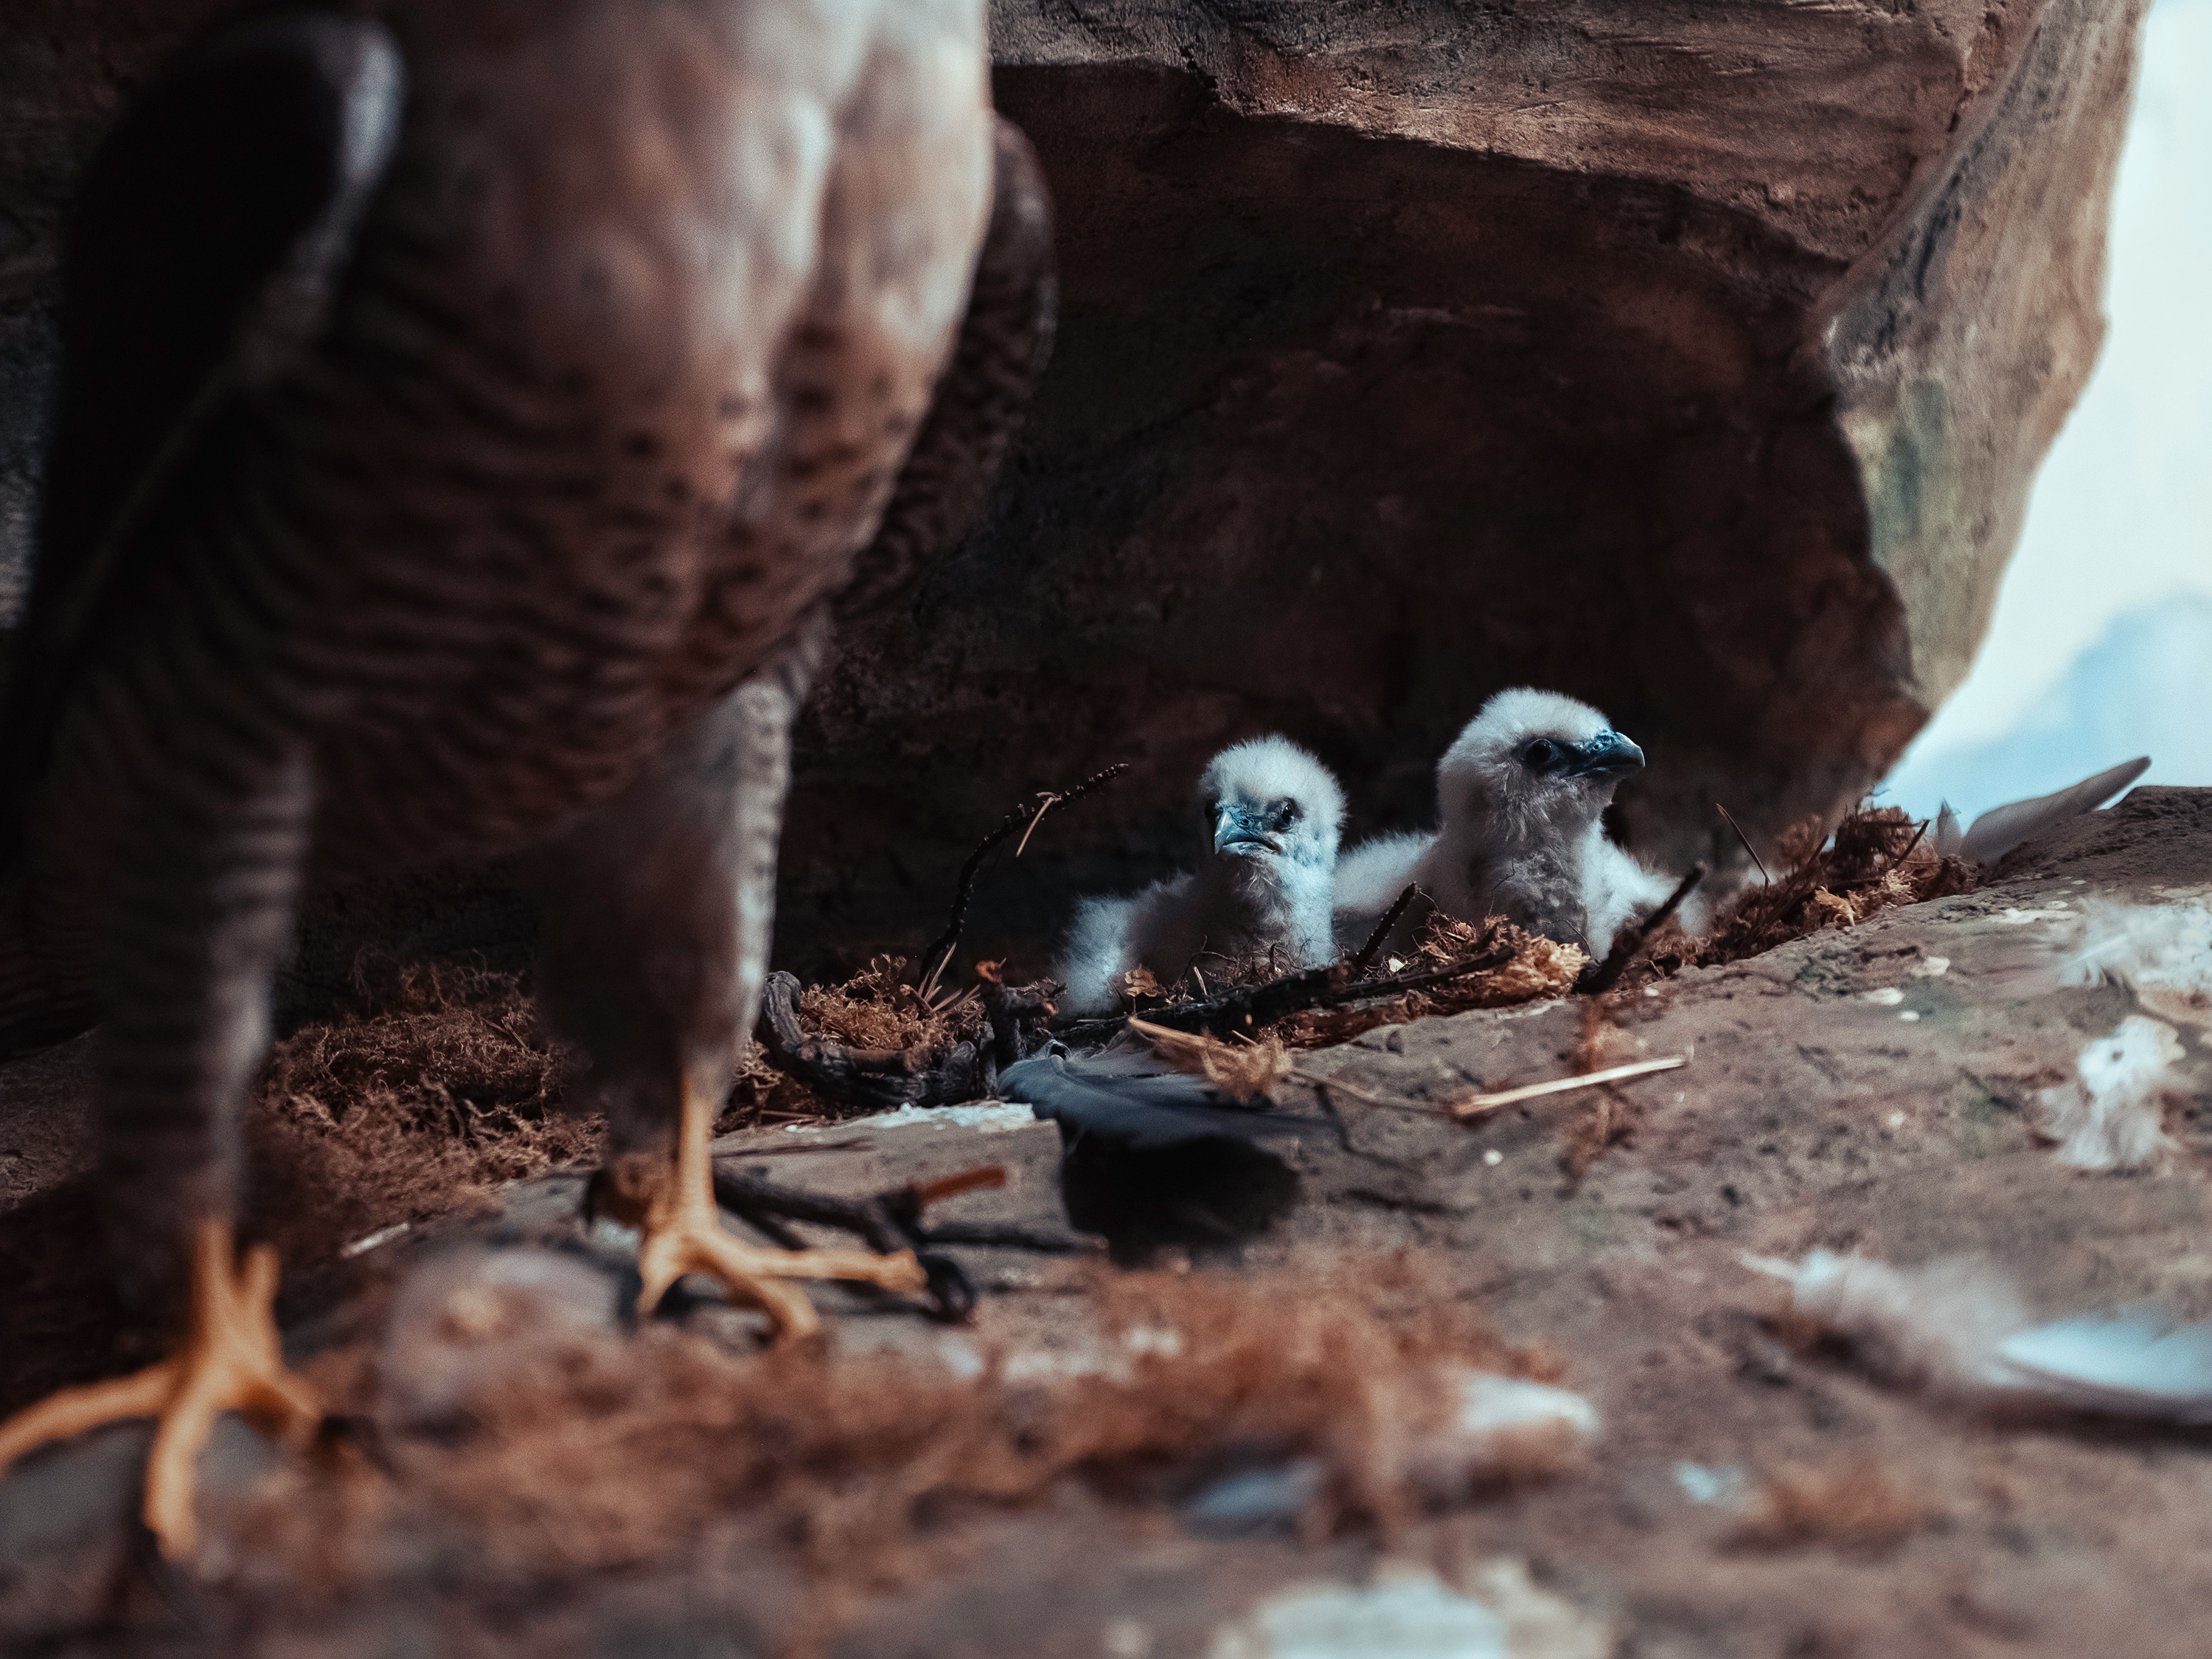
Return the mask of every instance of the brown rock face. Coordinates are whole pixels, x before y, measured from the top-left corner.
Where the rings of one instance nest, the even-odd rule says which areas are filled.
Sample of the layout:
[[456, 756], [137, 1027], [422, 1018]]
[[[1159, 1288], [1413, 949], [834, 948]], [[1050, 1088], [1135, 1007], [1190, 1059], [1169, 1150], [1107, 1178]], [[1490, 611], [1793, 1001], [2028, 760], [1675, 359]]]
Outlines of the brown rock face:
[[1003, 896], [1002, 924], [1024, 933], [1084, 883], [1139, 882], [1193, 852], [1179, 809], [1209, 753], [1270, 728], [1308, 742], [1341, 773], [1358, 834], [1424, 821], [1436, 757], [1490, 691], [1529, 681], [1589, 698], [1646, 746], [1654, 764], [1622, 797], [1632, 843], [1664, 864], [1728, 853], [1715, 799], [1765, 839], [1807, 812], [1832, 813], [1875, 781], [1964, 672], [1985, 624], [2033, 473], [2095, 354], [2105, 201], [2126, 109], [2137, 4], [1871, 5], [1152, 5], [1001, 0], [993, 7], [1000, 105], [1038, 144], [1059, 203], [1064, 305], [1059, 353], [990, 520], [897, 613], [857, 624], [811, 719], [786, 856], [787, 944], [921, 937], [943, 895], [909, 876], [948, 868], [1012, 797], [1127, 757], [1138, 770], [1029, 852], [1040, 869]]
[[[1308, 742], [1341, 773], [1358, 834], [1422, 822], [1440, 749], [1491, 690], [1533, 681], [1598, 702], [1654, 761], [1622, 798], [1631, 841], [1663, 864], [1717, 853], [1716, 798], [1764, 840], [1808, 811], [1832, 811], [1875, 778], [1963, 673], [1984, 625], [2031, 477], [2095, 353], [2105, 200], [2124, 121], [2141, 0], [1925, 0], [1917, 5], [1587, 0], [1513, 4], [993, 0], [1000, 103], [1036, 141], [1059, 200], [1065, 301], [1059, 356], [986, 524], [890, 613], [856, 621], [806, 727], [786, 853], [785, 953], [805, 963], [917, 946], [939, 926], [959, 859], [1016, 798], [1127, 757], [1133, 773], [1047, 830], [984, 889], [969, 945], [1040, 960], [1076, 890], [1149, 879], [1192, 852], [1183, 800], [1215, 747], [1272, 728]], [[24, 0], [0, 16], [0, 612], [27, 559], [62, 219], [73, 177], [120, 94], [220, 0]]]

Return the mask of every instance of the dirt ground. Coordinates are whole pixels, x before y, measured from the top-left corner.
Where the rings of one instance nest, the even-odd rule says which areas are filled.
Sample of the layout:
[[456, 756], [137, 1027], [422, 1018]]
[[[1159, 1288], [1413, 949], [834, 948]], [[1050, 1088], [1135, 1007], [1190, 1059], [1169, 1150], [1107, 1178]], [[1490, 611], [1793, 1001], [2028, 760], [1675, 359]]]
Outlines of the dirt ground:
[[[348, 1256], [287, 1261], [288, 1341], [342, 1418], [321, 1446], [294, 1453], [227, 1420], [204, 1461], [202, 1555], [191, 1571], [161, 1565], [128, 1522], [145, 1431], [123, 1425], [29, 1457], [0, 1487], [0, 1627], [21, 1650], [53, 1653], [828, 1655], [844, 1659], [1511, 1655], [1516, 1659], [1791, 1659], [2203, 1655], [2212, 1590], [2212, 1436], [2057, 1415], [1994, 1417], [1885, 1383], [1787, 1313], [1787, 1290], [1744, 1261], [1827, 1248], [1910, 1266], [1957, 1254], [1990, 1258], [2048, 1315], [2154, 1299], [2186, 1316], [2212, 1316], [2205, 1153], [2212, 1145], [2212, 1048], [2189, 1029], [2169, 1125], [2179, 1150], [2138, 1175], [2069, 1171], [2032, 1132], [2032, 1099], [2135, 1008], [2124, 988], [2056, 986], [2056, 945], [2094, 896], [2155, 902], [2212, 895], [2212, 792], [2148, 788], [2011, 858], [1984, 885], [1617, 995], [1428, 1018], [1296, 1056], [1300, 1074], [1331, 1084], [1332, 1118], [1306, 1081], [1281, 1091], [1296, 1200], [1256, 1236], [1171, 1247], [1136, 1271], [1091, 1257], [960, 1250], [984, 1295], [965, 1328], [824, 1286], [825, 1339], [801, 1352], [757, 1352], [754, 1318], [703, 1297], [640, 1329], [623, 1317], [626, 1241], [576, 1219], [580, 1176], [555, 1169]], [[108, 1364], [113, 1320], [86, 1239], [84, 1054], [75, 1048], [0, 1071], [0, 1407]], [[1063, 1227], [1055, 1132], [1005, 1109], [732, 1136], [721, 1146], [783, 1182], [847, 1194], [997, 1163], [1008, 1186], [947, 1202], [943, 1217]], [[1602, 1425], [1587, 1445], [1522, 1446], [1473, 1478], [1424, 1475], [1451, 1379], [1473, 1370], [1549, 1382], [1582, 1395]], [[1639, 1058], [1675, 1055], [1683, 1068], [1457, 1123], [1434, 1109], [1450, 1099]], [[1260, 1475], [1295, 1497], [1221, 1522], [1223, 1481]]]

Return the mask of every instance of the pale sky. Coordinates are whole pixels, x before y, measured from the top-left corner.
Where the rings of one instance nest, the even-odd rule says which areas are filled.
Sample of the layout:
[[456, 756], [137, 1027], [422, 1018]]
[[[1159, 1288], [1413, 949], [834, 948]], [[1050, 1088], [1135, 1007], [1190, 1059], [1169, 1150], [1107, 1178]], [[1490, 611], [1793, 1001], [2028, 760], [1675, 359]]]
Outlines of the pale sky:
[[[1963, 758], [2014, 732], [2040, 703], [2047, 718], [2062, 676], [2124, 616], [2192, 592], [2212, 601], [2212, 0], [2160, 0], [2148, 16], [2137, 95], [2118, 176], [2109, 232], [2106, 343], [2093, 377], [2041, 470], [1984, 645], [1968, 678], [1899, 764], [1889, 796], [1917, 813], [1933, 810], [1947, 756]], [[2154, 757], [2148, 781], [2212, 785], [2212, 775], [2174, 775], [2173, 766], [2199, 767], [2206, 746], [2183, 728], [2212, 726], [2212, 662], [2165, 671], [2180, 694], [2164, 700], [2169, 763], [2158, 765], [2160, 731], [2147, 729], [2128, 748]], [[1998, 799], [1953, 799], [1966, 812], [2070, 783], [2074, 776], [2043, 775], [2018, 744]]]

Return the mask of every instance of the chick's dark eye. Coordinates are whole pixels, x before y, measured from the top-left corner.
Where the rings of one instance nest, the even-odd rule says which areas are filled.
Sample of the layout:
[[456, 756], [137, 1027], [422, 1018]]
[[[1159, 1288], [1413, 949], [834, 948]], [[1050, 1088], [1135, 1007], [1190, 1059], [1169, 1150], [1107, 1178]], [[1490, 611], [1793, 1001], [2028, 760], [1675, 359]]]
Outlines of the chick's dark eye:
[[1530, 769], [1542, 769], [1553, 764], [1558, 754], [1558, 746], [1549, 739], [1540, 738], [1530, 743], [1523, 751], [1524, 763]]
[[1285, 830], [1296, 823], [1301, 816], [1299, 806], [1296, 801], [1286, 799], [1275, 802], [1270, 811], [1273, 827], [1278, 830]]

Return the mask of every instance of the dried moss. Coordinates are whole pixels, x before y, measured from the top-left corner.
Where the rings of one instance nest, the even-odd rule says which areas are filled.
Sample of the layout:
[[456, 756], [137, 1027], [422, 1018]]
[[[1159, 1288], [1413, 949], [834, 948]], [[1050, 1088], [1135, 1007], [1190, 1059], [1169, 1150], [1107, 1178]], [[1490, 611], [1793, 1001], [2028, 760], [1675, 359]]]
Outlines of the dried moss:
[[1674, 934], [1656, 943], [1650, 957], [1662, 965], [1719, 965], [1743, 959], [1829, 927], [1849, 927], [1892, 907], [1972, 890], [1972, 869], [1960, 860], [1938, 855], [1926, 837], [1926, 827], [1897, 807], [1870, 808], [1863, 805], [1845, 816], [1830, 838], [1819, 837], [1817, 824], [1795, 827], [1782, 841], [1790, 865], [1786, 874], [1772, 883], [1748, 888], [1724, 909], [1699, 941]]
[[354, 1007], [329, 1023], [304, 1027], [273, 1048], [259, 1073], [246, 1125], [252, 1172], [249, 1190], [255, 1229], [275, 1239], [289, 1261], [324, 1259], [350, 1238], [401, 1220], [422, 1219], [469, 1204], [498, 1184], [597, 1156], [600, 1122], [560, 1110], [569, 1059], [549, 1037], [519, 976], [461, 964], [367, 962], [356, 970]]
[[[1310, 1048], [1344, 1042], [1373, 1028], [1431, 1016], [1506, 1006], [1562, 996], [1571, 991], [1588, 958], [1580, 948], [1528, 932], [1500, 916], [1470, 924], [1437, 912], [1428, 919], [1411, 963], [1401, 961], [1398, 967], [1437, 967], [1504, 951], [1509, 957], [1500, 966], [1375, 1004], [1297, 1015], [1282, 1023], [1281, 1034], [1292, 1046]], [[1381, 979], [1395, 970], [1388, 957], [1371, 965], [1369, 976]]]
[[[1455, 1297], [1439, 1264], [1402, 1255], [1342, 1262], [1326, 1279], [1280, 1273], [1249, 1279], [1097, 1271], [1085, 1282], [1079, 1346], [1040, 1354], [987, 1349], [979, 1378], [890, 1356], [837, 1356], [809, 1343], [743, 1355], [666, 1324], [549, 1339], [529, 1361], [487, 1376], [460, 1428], [424, 1441], [386, 1431], [382, 1470], [359, 1462], [298, 1469], [258, 1571], [280, 1587], [306, 1574], [326, 1596], [377, 1571], [378, 1541], [397, 1527], [430, 1536], [479, 1579], [524, 1581], [652, 1565], [663, 1571], [742, 1532], [746, 1551], [805, 1571], [812, 1595], [893, 1581], [915, 1567], [938, 1518], [968, 1508], [1017, 1509], [1042, 1503], [1071, 1477], [1123, 1502], [1170, 1499], [1212, 1473], [1231, 1448], [1246, 1458], [1320, 1457], [1330, 1477], [1309, 1527], [1401, 1523], [1437, 1495], [1419, 1460], [1460, 1409], [1449, 1378], [1471, 1369], [1553, 1381], [1559, 1367], [1545, 1352], [1506, 1346]], [[353, 1352], [319, 1359], [315, 1380], [349, 1410], [374, 1414], [376, 1370]], [[1531, 1442], [1490, 1474], [1505, 1481], [1556, 1468], [1564, 1449]], [[282, 1553], [313, 1551], [288, 1574]]]

